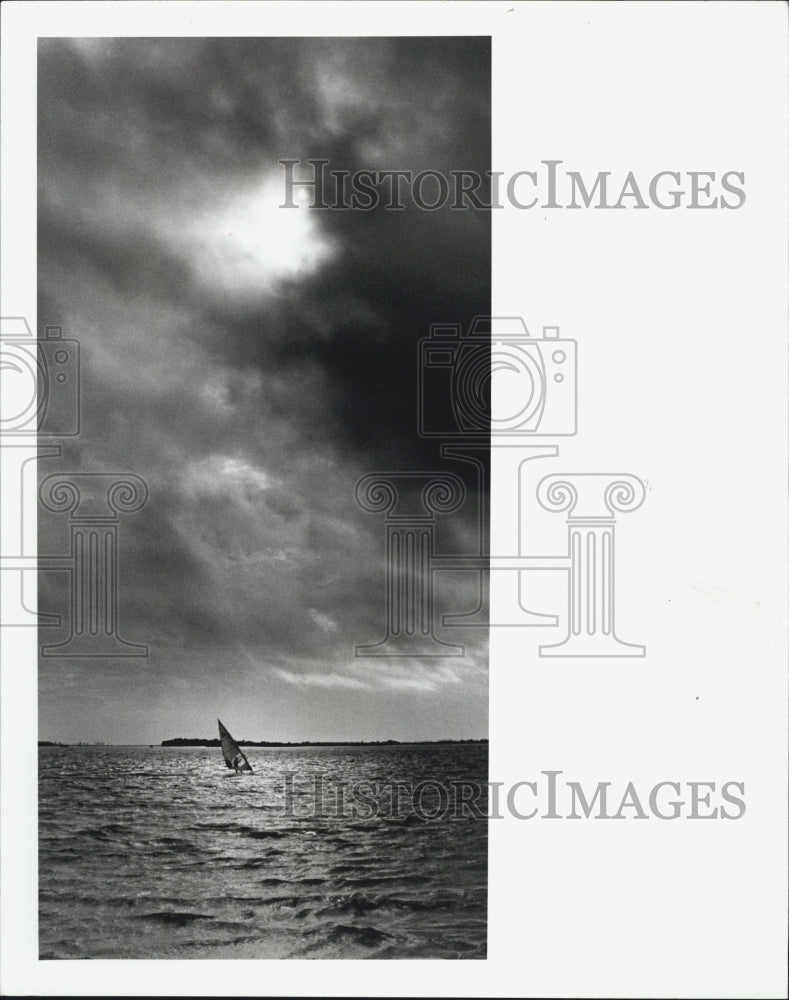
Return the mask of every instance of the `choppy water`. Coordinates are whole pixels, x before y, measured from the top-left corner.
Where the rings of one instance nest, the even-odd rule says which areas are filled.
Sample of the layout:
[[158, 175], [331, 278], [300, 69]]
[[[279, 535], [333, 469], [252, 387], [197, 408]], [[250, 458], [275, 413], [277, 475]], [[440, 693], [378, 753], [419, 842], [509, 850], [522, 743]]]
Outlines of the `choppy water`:
[[[485, 958], [486, 945], [487, 826], [460, 802], [471, 793], [450, 781], [475, 782], [484, 787], [487, 776], [486, 745], [411, 746], [390, 747], [252, 748], [247, 753], [257, 773], [238, 777], [224, 768], [218, 749], [124, 747], [40, 748], [39, 818], [40, 958]], [[410, 789], [424, 781], [440, 782], [449, 791], [446, 800], [430, 785], [415, 799]], [[393, 810], [391, 785], [401, 783], [398, 810]], [[337, 786], [346, 782], [343, 807], [337, 808]], [[323, 809], [319, 804], [314, 775], [323, 786]]]

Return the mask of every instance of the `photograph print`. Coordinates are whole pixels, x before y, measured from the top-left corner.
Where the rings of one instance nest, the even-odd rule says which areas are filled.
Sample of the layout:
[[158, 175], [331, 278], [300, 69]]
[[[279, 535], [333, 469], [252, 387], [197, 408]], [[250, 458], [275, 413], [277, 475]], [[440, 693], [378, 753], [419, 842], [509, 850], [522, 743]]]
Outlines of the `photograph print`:
[[39, 777], [39, 958], [44, 959], [484, 959], [487, 953], [488, 601], [489, 392], [491, 81], [490, 38], [459, 37], [40, 38], [38, 44], [38, 329], [18, 318], [4, 336], [38, 338], [44, 405], [38, 425]]

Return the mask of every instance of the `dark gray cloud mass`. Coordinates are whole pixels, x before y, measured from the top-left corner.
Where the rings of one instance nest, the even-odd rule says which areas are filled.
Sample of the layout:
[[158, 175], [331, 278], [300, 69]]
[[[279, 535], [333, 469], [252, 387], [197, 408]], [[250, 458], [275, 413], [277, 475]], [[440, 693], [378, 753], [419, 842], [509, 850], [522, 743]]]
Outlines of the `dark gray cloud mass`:
[[[420, 661], [354, 658], [354, 645], [383, 637], [383, 523], [357, 508], [352, 491], [359, 477], [370, 470], [446, 468], [464, 477], [472, 491], [463, 510], [440, 526], [443, 551], [475, 551], [478, 504], [470, 466], [439, 459], [438, 445], [417, 436], [417, 343], [433, 322], [467, 322], [490, 304], [490, 217], [485, 211], [420, 211], [409, 201], [404, 212], [283, 209], [284, 173], [277, 160], [323, 158], [336, 170], [490, 170], [490, 47], [487, 38], [257, 39], [49, 39], [39, 47], [39, 327], [55, 323], [81, 342], [83, 361], [82, 433], [40, 470], [135, 471], [149, 483], [150, 502], [122, 522], [121, 629], [127, 638], [150, 644], [149, 660], [44, 660], [41, 669], [41, 736], [152, 741], [171, 735], [208, 735], [215, 715], [223, 715], [237, 734], [270, 739], [429, 738], [485, 735], [487, 714], [487, 650], [484, 632], [468, 630], [448, 637], [467, 644], [466, 657]], [[442, 574], [441, 601], [454, 611], [474, 608], [474, 574]], [[41, 610], [63, 600], [63, 574], [40, 575]], [[63, 523], [41, 518], [40, 549], [68, 546]]]

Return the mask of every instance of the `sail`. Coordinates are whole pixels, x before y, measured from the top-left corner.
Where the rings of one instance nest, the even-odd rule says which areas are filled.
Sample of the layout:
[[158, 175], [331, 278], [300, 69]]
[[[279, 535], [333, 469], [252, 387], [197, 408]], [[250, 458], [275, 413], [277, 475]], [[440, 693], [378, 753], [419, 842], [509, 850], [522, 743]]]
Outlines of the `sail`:
[[243, 752], [228, 731], [223, 725], [218, 719], [219, 733], [223, 756], [226, 766], [237, 771], [247, 771], [253, 774], [253, 770]]

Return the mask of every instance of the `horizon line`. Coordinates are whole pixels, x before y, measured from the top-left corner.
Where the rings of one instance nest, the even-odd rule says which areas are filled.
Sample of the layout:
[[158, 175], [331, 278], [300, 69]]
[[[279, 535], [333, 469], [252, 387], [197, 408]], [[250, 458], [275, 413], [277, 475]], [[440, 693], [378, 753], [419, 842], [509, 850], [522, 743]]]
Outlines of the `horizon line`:
[[[272, 741], [241, 739], [235, 741], [240, 745], [265, 747], [355, 745], [385, 745], [389, 744], [402, 745], [442, 743], [489, 743], [489, 737], [442, 737], [434, 739], [396, 739], [392, 738], [360, 740], [336, 739], [310, 740]], [[171, 737], [156, 743], [140, 742], [126, 743], [113, 743], [105, 741], [83, 741], [69, 742], [56, 740], [38, 739], [37, 746], [77, 747], [150, 747], [180, 746], [221, 745], [218, 737]]]

